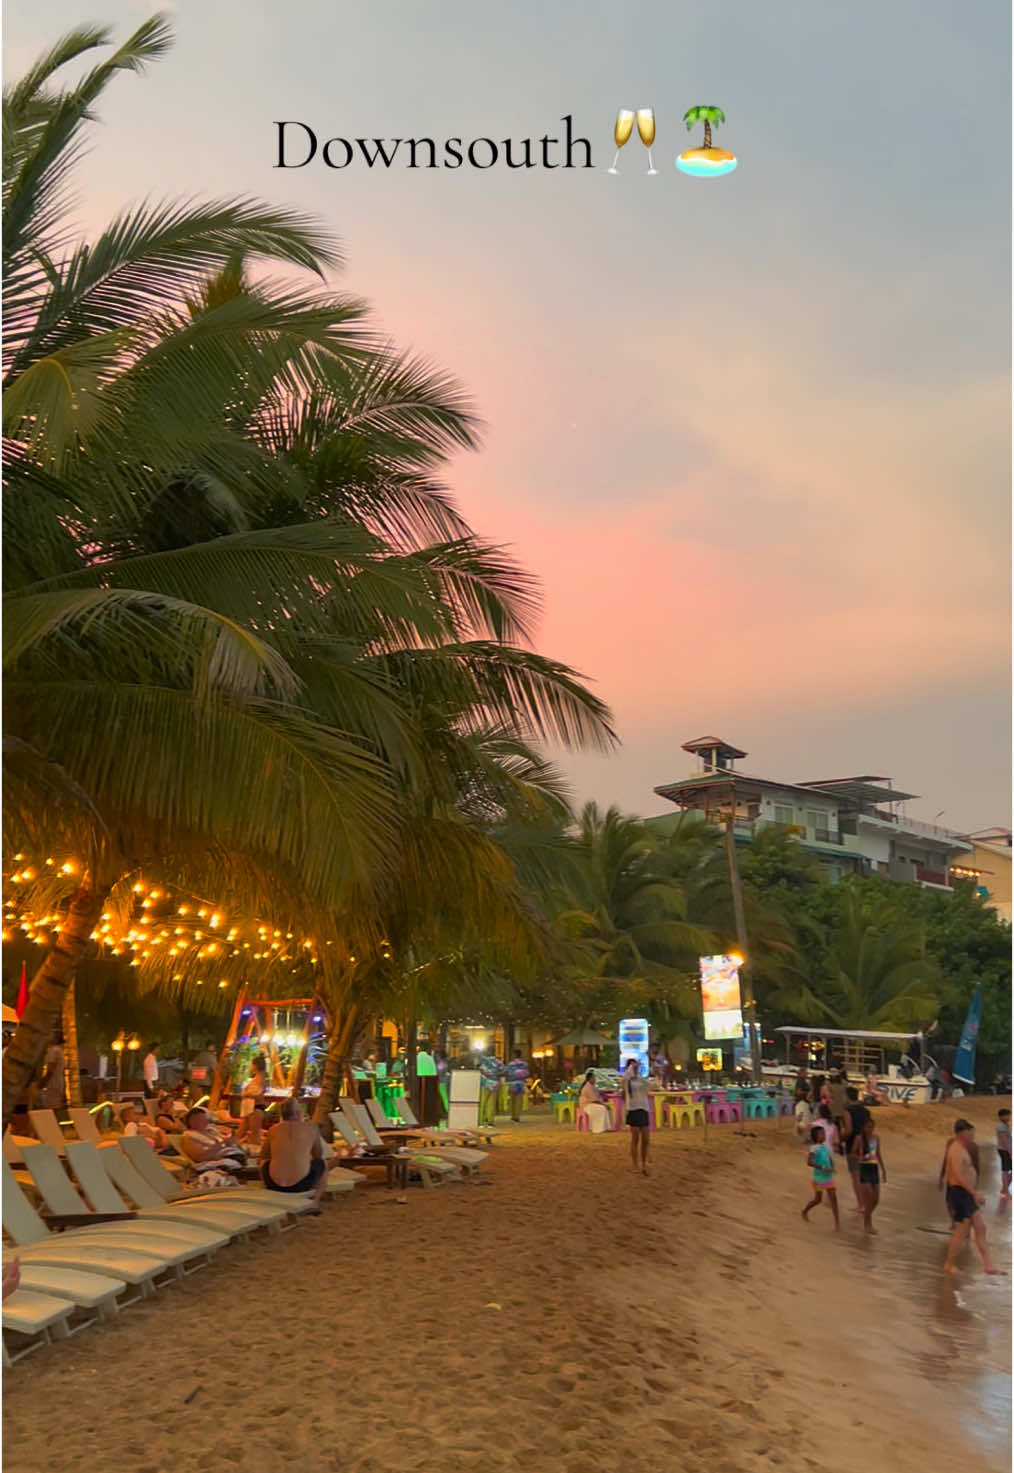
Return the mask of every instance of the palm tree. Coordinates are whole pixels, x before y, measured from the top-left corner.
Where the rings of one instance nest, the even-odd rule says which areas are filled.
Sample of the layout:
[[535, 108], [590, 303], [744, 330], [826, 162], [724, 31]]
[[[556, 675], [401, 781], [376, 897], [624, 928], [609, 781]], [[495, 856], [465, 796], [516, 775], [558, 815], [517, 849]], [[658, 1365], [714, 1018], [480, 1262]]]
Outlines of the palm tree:
[[[365, 940], [379, 936], [378, 907], [402, 854], [404, 793], [429, 774], [435, 805], [446, 777], [427, 745], [436, 730], [456, 754], [455, 789], [481, 801], [492, 779], [509, 788], [528, 737], [609, 744], [608, 714], [572, 672], [525, 649], [536, 599], [531, 581], [497, 550], [473, 539], [432, 471], [449, 450], [476, 444], [477, 421], [457, 387], [419, 362], [402, 359], [362, 329], [362, 304], [247, 282], [242, 261], [252, 254], [324, 271], [338, 253], [306, 220], [249, 203], [147, 207], [123, 215], [90, 247], [64, 248], [59, 203], [78, 131], [103, 86], [117, 70], [136, 69], [166, 46], [167, 28], [157, 16], [75, 89], [51, 94], [43, 89], [60, 65], [108, 39], [104, 31], [72, 32], [5, 98], [5, 240], [9, 318], [5, 413], [10, 485], [4, 502], [6, 762], [11, 840], [75, 827], [86, 863], [5, 1064], [5, 1113], [29, 1078], [104, 904], [141, 866], [157, 863], [199, 888], [216, 885], [227, 868], [247, 911], [304, 910], [321, 934], [356, 901]], [[41, 774], [71, 801], [38, 811]], [[499, 744], [475, 745], [484, 723], [493, 723]]]
[[695, 973], [699, 952], [713, 949], [712, 933], [688, 921], [685, 892], [666, 854], [664, 842], [641, 821], [626, 817], [613, 807], [603, 813], [594, 802], [583, 808], [577, 832], [572, 837], [572, 863], [552, 901], [557, 930], [569, 953], [562, 969], [583, 1015], [571, 1021], [587, 1026], [632, 1007], [652, 1014], [661, 1031], [673, 1036], [677, 1019], [691, 1017], [696, 1007]]
[[895, 904], [889, 896], [860, 898], [846, 880], [836, 889], [836, 914], [832, 932], [832, 969], [828, 990], [828, 1008], [835, 1025], [841, 1028], [903, 1030], [919, 1026], [927, 1017], [936, 1016], [941, 999], [942, 979], [936, 964], [927, 958], [923, 924]]
[[712, 134], [712, 126], [716, 127], [725, 123], [726, 119], [724, 113], [721, 108], [713, 105], [696, 105], [687, 110], [683, 119], [689, 132], [697, 123], [704, 123], [704, 132], [703, 149], [708, 150], [713, 147]]

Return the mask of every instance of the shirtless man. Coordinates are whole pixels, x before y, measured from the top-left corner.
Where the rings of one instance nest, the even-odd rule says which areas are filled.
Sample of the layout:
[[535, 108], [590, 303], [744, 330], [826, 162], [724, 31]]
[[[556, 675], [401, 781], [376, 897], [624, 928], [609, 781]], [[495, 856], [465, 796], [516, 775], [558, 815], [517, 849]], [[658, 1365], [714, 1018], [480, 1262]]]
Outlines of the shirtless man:
[[947, 1203], [953, 1223], [952, 1233], [944, 1266], [944, 1273], [955, 1273], [954, 1260], [971, 1232], [985, 1272], [994, 1276], [998, 1271], [990, 1259], [980, 1209], [986, 1200], [978, 1190], [978, 1176], [974, 1163], [974, 1126], [966, 1120], [960, 1118], [954, 1125], [954, 1137], [947, 1149], [944, 1165]]
[[320, 1204], [326, 1185], [326, 1171], [319, 1128], [315, 1124], [304, 1119], [302, 1104], [296, 1099], [287, 1099], [282, 1106], [280, 1122], [266, 1132], [261, 1150], [261, 1174], [264, 1186], [271, 1190], [289, 1193], [312, 1193], [313, 1206], [311, 1212], [315, 1215], [320, 1214]]

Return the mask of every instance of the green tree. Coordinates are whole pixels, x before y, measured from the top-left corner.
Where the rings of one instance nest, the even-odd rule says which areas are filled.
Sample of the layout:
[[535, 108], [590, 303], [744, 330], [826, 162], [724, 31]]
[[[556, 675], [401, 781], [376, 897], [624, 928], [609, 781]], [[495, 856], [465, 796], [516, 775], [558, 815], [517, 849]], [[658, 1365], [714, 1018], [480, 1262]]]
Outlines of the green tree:
[[425, 817], [451, 822], [452, 807], [434, 784], [437, 746], [455, 755], [454, 790], [482, 798], [492, 781], [514, 786], [530, 739], [610, 744], [608, 713], [571, 672], [525, 648], [536, 603], [532, 581], [497, 551], [473, 539], [431, 472], [449, 450], [476, 443], [476, 421], [456, 385], [418, 362], [403, 360], [361, 328], [362, 304], [248, 281], [243, 258], [265, 256], [322, 271], [338, 253], [299, 217], [249, 204], [145, 207], [117, 220], [94, 245], [60, 254], [61, 195], [78, 131], [109, 77], [160, 54], [168, 33], [157, 17], [75, 89], [44, 90], [57, 67], [107, 40], [104, 32], [74, 32], [8, 94], [5, 198], [10, 335], [5, 416], [11, 484], [4, 503], [6, 764], [12, 842], [66, 822], [67, 805], [39, 820], [40, 773], [79, 806], [86, 870], [33, 987], [31, 1006], [5, 1060], [5, 1111], [28, 1079], [106, 899], [143, 865], [156, 863], [191, 884], [216, 884], [226, 867], [247, 911], [302, 910], [321, 934], [338, 927], [371, 945], [381, 936], [392, 874], [404, 873], [406, 793], [424, 792]]

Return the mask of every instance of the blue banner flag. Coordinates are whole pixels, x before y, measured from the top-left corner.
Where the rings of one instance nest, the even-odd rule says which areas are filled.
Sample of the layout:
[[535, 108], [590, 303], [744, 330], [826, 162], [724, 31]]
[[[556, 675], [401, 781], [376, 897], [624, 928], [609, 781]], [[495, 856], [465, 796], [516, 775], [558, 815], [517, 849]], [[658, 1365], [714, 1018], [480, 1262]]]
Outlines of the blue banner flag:
[[969, 1085], [974, 1084], [974, 1070], [976, 1049], [982, 1016], [982, 1001], [981, 990], [977, 988], [970, 1003], [952, 1071], [955, 1078]]

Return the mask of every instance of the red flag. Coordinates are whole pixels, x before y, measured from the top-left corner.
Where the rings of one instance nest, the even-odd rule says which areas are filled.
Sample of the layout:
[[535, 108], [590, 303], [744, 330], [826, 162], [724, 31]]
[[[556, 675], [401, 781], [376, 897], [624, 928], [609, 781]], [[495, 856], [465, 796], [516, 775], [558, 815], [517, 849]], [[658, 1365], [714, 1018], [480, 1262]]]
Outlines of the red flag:
[[20, 985], [17, 1000], [15, 1006], [15, 1010], [20, 1020], [23, 1015], [27, 1007], [29, 999], [29, 990], [26, 973], [26, 963], [22, 962]]

